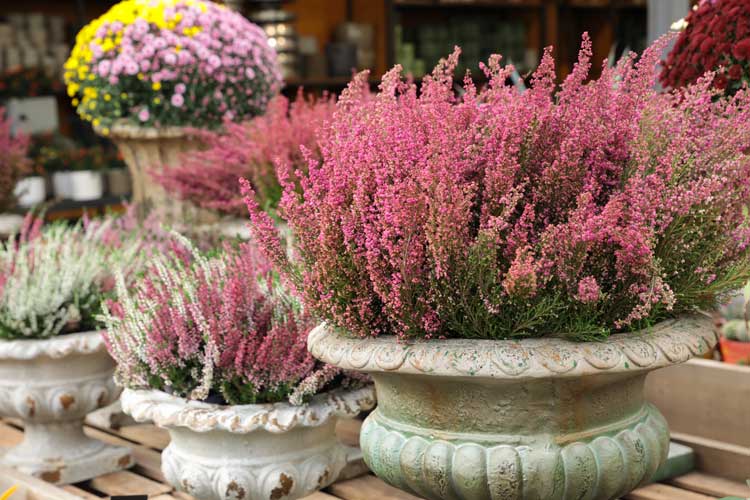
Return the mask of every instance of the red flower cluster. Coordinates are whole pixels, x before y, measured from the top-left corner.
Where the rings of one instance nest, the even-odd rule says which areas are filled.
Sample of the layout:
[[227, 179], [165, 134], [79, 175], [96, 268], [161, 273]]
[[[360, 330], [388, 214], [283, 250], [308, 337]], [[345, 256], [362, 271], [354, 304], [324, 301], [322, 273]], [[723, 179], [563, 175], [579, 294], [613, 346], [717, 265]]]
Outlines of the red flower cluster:
[[743, 82], [750, 79], [750, 0], [703, 0], [685, 19], [687, 26], [677, 40], [673, 49], [664, 63], [660, 79], [665, 86], [676, 88], [692, 83], [708, 71], [715, 71], [714, 86], [732, 95], [743, 86]]

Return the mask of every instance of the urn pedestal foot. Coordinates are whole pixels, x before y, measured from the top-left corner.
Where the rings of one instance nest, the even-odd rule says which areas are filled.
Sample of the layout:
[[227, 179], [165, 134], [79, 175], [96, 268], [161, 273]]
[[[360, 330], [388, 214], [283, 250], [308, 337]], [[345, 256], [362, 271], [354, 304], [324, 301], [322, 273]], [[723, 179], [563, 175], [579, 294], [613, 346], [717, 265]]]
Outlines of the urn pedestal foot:
[[83, 420], [45, 424], [35, 423], [25, 424], [24, 440], [18, 446], [8, 449], [0, 458], [0, 463], [17, 469], [22, 472], [55, 484], [68, 484], [87, 480], [102, 475], [128, 468], [134, 464], [130, 449], [110, 445], [88, 437], [83, 432]]

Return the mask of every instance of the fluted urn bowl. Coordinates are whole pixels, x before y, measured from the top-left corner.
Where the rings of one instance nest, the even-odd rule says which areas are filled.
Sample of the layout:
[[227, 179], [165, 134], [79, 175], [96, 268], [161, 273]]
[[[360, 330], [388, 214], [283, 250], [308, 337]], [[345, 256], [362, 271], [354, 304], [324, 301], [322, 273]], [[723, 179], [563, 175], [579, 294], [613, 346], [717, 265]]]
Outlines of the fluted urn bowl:
[[366, 372], [374, 379], [379, 405], [363, 424], [360, 440], [365, 462], [379, 477], [395, 487], [428, 499], [505, 500], [616, 499], [649, 480], [668, 455], [669, 437], [667, 423], [656, 408], [644, 400], [644, 383], [648, 372], [706, 353], [716, 342], [710, 318], [693, 316], [662, 323], [646, 331], [614, 335], [602, 342], [577, 343], [554, 337], [513, 341], [471, 340], [435, 340], [406, 343], [387, 337], [360, 339], [347, 337], [322, 324], [308, 338], [308, 348], [316, 358], [345, 369]]
[[361, 457], [358, 450], [341, 444], [334, 433], [338, 418], [351, 418], [376, 404], [372, 385], [351, 391], [336, 390], [314, 396], [309, 404], [295, 406], [285, 403], [226, 406], [186, 400], [160, 391], [126, 389], [122, 397], [123, 409], [137, 421], [151, 421], [169, 431], [171, 442], [162, 454], [162, 469], [166, 479], [176, 488], [201, 500], [290, 500], [306, 496], [332, 483], [350, 461]]
[[74, 483], [126, 468], [134, 464], [129, 449], [110, 445], [86, 436], [83, 431], [83, 420], [87, 414], [115, 402], [121, 391], [113, 381], [114, 363], [107, 352], [101, 333], [93, 331], [62, 335], [48, 339], [0, 341], [0, 416], [22, 420], [24, 424], [24, 439], [19, 445], [4, 452], [0, 457], [1, 463], [54, 483]]

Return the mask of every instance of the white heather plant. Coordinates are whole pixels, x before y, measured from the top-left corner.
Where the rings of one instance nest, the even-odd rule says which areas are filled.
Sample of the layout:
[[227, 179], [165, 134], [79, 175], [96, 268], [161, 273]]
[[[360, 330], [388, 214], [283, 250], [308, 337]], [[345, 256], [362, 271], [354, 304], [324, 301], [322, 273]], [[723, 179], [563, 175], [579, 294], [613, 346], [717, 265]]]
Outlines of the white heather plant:
[[113, 219], [71, 226], [59, 223], [41, 227], [41, 221], [29, 219], [18, 240], [12, 238], [0, 246], [0, 340], [47, 338], [66, 333], [95, 329], [100, 325], [95, 318], [100, 311], [101, 302], [112, 289], [113, 281], [110, 270], [116, 267], [131, 267], [137, 262], [140, 252], [140, 245], [134, 237], [119, 237], [115, 245], [112, 241]]

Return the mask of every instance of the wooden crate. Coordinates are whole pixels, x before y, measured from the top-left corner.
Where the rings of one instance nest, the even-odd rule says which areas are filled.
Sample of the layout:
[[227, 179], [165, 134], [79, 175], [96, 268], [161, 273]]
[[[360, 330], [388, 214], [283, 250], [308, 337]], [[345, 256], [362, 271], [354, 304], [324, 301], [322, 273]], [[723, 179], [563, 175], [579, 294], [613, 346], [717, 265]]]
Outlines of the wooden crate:
[[[86, 433], [108, 442], [128, 446], [133, 449], [136, 462], [134, 469], [106, 475], [78, 484], [59, 487], [48, 484], [11, 470], [0, 467], [0, 493], [12, 485], [19, 485], [19, 489], [10, 500], [96, 500], [114, 495], [129, 495], [146, 494], [154, 500], [192, 500], [190, 496], [177, 492], [165, 482], [160, 469], [160, 451], [169, 442], [166, 431], [147, 425], [130, 425], [115, 431], [86, 426]], [[654, 484], [639, 489], [627, 496], [627, 500], [708, 500], [730, 496], [743, 498], [750, 497], [750, 488], [739, 482], [700, 472], [695, 472], [680, 477], [665, 484]], [[364, 469], [350, 471], [355, 476], [338, 482], [324, 490], [309, 496], [306, 500], [418, 500], [418, 498], [387, 485]], [[1, 421], [0, 426], [0, 446], [10, 446], [16, 444], [23, 435], [18, 422]], [[359, 421], [345, 421], [338, 427], [339, 435], [343, 442], [356, 443], [360, 425]]]
[[648, 376], [646, 384], [646, 398], [657, 406], [667, 419], [674, 440], [687, 445], [696, 451], [697, 467], [705, 472], [743, 482], [750, 477], [750, 367], [730, 364], [704, 359], [695, 359], [686, 363], [655, 371]]

